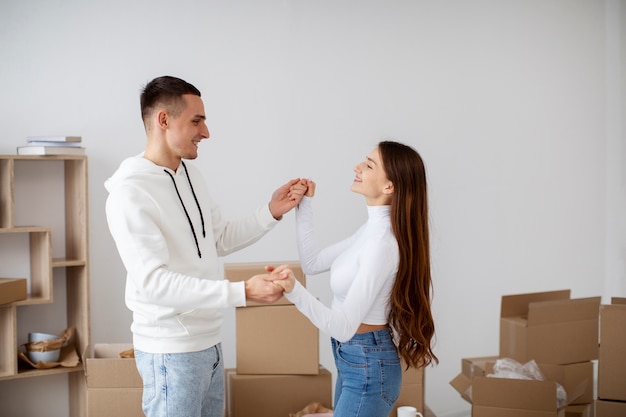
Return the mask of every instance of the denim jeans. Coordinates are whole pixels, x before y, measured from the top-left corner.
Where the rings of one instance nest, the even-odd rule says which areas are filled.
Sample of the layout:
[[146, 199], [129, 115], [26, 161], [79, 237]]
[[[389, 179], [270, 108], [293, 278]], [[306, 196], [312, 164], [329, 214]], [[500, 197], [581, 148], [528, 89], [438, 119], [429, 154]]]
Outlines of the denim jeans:
[[402, 370], [398, 354], [389, 329], [357, 334], [347, 342], [341, 343], [331, 338], [333, 352], [338, 373], [335, 390], [334, 409], [334, 417], [387, 417], [391, 411], [399, 395], [402, 381]]
[[197, 352], [169, 354], [152, 354], [135, 350], [136, 365], [143, 382], [143, 391], [142, 406], [146, 417], [224, 417], [224, 369], [221, 343], [208, 349]]

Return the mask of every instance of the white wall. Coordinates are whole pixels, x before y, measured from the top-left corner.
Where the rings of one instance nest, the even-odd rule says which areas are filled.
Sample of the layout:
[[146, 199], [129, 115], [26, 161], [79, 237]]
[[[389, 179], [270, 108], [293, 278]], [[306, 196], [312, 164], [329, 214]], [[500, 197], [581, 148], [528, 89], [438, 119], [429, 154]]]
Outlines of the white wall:
[[[212, 139], [202, 143], [198, 160], [224, 210], [235, 215], [267, 201], [271, 191], [291, 177], [306, 176], [318, 181], [317, 215], [320, 238], [327, 242], [346, 236], [365, 219], [363, 198], [349, 193], [353, 166], [383, 137], [394, 137], [416, 147], [426, 161], [430, 185], [435, 313], [439, 366], [426, 370], [426, 401], [439, 417], [465, 414], [470, 409], [447, 383], [460, 371], [460, 358], [497, 354], [499, 301], [503, 294], [571, 288], [573, 297], [626, 295], [624, 257], [626, 253], [624, 143], [625, 2], [620, 0], [446, 1], [278, 1], [160, 1], [0, 0], [0, 153], [11, 153], [31, 134], [81, 134], [90, 157], [90, 223], [92, 339], [95, 343], [130, 341], [130, 315], [123, 303], [124, 272], [106, 225], [103, 208], [106, 196], [103, 183], [125, 157], [140, 152], [144, 144], [138, 101], [139, 89], [153, 77], [170, 73], [190, 81], [203, 92]], [[0, 415], [41, 416], [43, 407], [31, 401], [33, 388], [52, 403], [52, 416], [68, 414], [60, 376], [0, 384]], [[225, 259], [229, 262], [295, 259], [293, 215], [289, 215], [272, 233], [252, 247]], [[234, 312], [228, 312], [224, 333], [226, 366], [234, 366]], [[326, 275], [309, 278], [311, 292], [330, 301]], [[320, 333], [321, 363], [333, 369], [326, 335]]]

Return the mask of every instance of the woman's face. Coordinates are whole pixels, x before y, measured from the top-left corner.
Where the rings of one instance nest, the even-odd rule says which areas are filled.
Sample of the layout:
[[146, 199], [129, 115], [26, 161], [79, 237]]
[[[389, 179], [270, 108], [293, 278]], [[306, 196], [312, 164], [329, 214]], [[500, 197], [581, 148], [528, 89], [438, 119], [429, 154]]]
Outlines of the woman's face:
[[353, 168], [356, 175], [351, 187], [351, 191], [364, 195], [368, 205], [386, 205], [390, 204], [393, 191], [393, 184], [388, 179], [383, 166], [378, 146], [360, 163]]

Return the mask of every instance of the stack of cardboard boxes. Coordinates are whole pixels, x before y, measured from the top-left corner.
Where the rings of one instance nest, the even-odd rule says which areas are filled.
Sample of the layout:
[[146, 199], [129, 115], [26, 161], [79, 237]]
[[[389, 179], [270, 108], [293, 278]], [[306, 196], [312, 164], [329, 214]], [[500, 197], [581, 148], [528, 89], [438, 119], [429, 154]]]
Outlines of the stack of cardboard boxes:
[[[319, 364], [319, 330], [284, 297], [275, 303], [270, 305], [248, 302], [247, 308], [236, 308], [236, 357], [237, 369], [226, 369], [226, 413], [228, 417], [266, 417], [287, 416], [300, 410], [312, 402], [318, 402], [327, 408], [332, 408], [332, 374]], [[264, 273], [264, 263], [225, 264], [224, 271], [226, 278], [232, 281], [243, 281], [254, 275]], [[275, 264], [289, 264], [299, 282], [306, 286], [306, 279], [298, 263], [290, 262], [272, 263]]]
[[[513, 414], [522, 417], [592, 417], [594, 410], [593, 401], [594, 365], [592, 361], [598, 358], [598, 320], [600, 297], [570, 299], [570, 290], [504, 296], [502, 299], [500, 323], [500, 351], [498, 357], [472, 358], [462, 359], [462, 372], [450, 383], [465, 399], [472, 403], [472, 417], [489, 417]], [[522, 364], [534, 360], [545, 377], [545, 381], [486, 377], [493, 372], [493, 364], [499, 358], [510, 358]], [[561, 409], [557, 403], [557, 383], [563, 387], [567, 394], [567, 407]]]
[[598, 368], [598, 383], [597, 390], [598, 398], [596, 402], [596, 417], [626, 417], [626, 298], [613, 298], [611, 305], [600, 305], [600, 342]]
[[[237, 368], [226, 370], [227, 417], [266, 417], [287, 416], [304, 408], [307, 404], [317, 401], [328, 409], [332, 409], [332, 374], [319, 364], [319, 330], [287, 300], [283, 298], [274, 304], [270, 305], [249, 302], [247, 308], [236, 308], [236, 335], [237, 341], [236, 356]], [[396, 417], [397, 406], [410, 405], [429, 417], [435, 416], [424, 404], [424, 369], [410, 368], [404, 371], [400, 395], [390, 416]], [[254, 275], [264, 273], [265, 263], [240, 263], [224, 265], [226, 279], [233, 281], [245, 280]], [[289, 264], [299, 282], [306, 286], [306, 278], [297, 262], [273, 262], [272, 264]]]

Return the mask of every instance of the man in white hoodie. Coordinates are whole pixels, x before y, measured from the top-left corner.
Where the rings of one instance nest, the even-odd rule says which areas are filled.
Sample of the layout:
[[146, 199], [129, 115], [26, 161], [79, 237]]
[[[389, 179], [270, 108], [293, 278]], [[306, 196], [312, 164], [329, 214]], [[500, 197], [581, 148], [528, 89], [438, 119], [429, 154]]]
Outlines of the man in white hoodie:
[[218, 258], [254, 243], [275, 226], [282, 216], [298, 204], [306, 190], [299, 179], [291, 180], [274, 192], [269, 203], [259, 207], [248, 216], [235, 220], [225, 219], [210, 195], [201, 173], [191, 164], [182, 161], [197, 158], [198, 144], [209, 136], [201, 93], [192, 85], [178, 78], [167, 76], [157, 78], [148, 83], [141, 94], [141, 110], [147, 136], [145, 153], [124, 160], [105, 186], [109, 193], [106, 204], [107, 222], [127, 273], [125, 302], [133, 314], [132, 332], [137, 366], [143, 381], [143, 410], [148, 417], [222, 417], [224, 406], [224, 375], [220, 333], [224, 308], [245, 306], [247, 300], [271, 303], [282, 297], [282, 288], [258, 275], [243, 282], [228, 282], [219, 273]]

